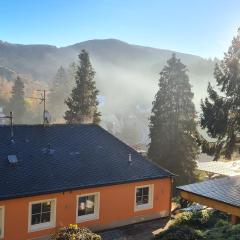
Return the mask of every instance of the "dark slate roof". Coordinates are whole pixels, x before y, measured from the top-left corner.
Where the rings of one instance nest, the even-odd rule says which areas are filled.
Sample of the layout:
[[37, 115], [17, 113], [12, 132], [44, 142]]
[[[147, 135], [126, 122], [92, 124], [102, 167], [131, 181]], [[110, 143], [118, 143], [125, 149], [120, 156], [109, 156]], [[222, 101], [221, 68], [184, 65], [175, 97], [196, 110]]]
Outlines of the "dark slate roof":
[[[168, 172], [158, 167], [154, 164], [147, 160], [131, 148], [97, 125], [59, 125], [42, 126], [44, 125], [17, 125], [13, 126], [14, 134], [14, 142], [10, 139], [10, 126], [0, 126], [0, 200], [5, 199], [63, 191], [84, 188], [124, 183], [145, 180], [167, 177], [172, 175]], [[8, 155], [16, 154], [18, 161], [16, 164], [10, 164], [7, 159]], [[133, 157], [131, 165], [128, 160], [129, 153]]]
[[222, 202], [226, 203], [230, 205], [240, 207], [240, 176], [236, 176], [232, 177], [227, 177], [210, 180], [178, 187], [176, 187], [180, 190], [181, 190], [199, 195], [205, 197]]

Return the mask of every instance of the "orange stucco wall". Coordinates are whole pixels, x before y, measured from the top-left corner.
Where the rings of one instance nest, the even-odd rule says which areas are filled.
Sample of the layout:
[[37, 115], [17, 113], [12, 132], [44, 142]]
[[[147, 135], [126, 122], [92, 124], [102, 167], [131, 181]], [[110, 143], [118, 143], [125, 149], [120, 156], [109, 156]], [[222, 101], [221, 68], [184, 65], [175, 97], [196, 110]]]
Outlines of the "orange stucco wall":
[[[5, 206], [4, 233], [4, 240], [24, 240], [38, 237], [48, 235], [55, 232], [59, 228], [76, 222], [77, 195], [89, 193], [100, 192], [100, 200], [99, 219], [82, 223], [79, 225], [90, 227], [93, 225], [108, 225], [113, 223], [111, 222], [121, 221], [138, 216], [142, 216], [160, 212], [163, 211], [169, 211], [170, 207], [171, 185], [171, 179], [167, 178], [154, 180], [109, 186], [65, 192], [37, 196], [14, 199], [12, 200], [0, 201], [0, 206]], [[56, 198], [56, 228], [42, 230], [34, 232], [28, 233], [28, 220], [29, 202], [47, 199], [51, 199]], [[136, 186], [146, 185], [147, 184], [154, 184], [153, 208], [151, 209], [134, 212], [135, 190]]]

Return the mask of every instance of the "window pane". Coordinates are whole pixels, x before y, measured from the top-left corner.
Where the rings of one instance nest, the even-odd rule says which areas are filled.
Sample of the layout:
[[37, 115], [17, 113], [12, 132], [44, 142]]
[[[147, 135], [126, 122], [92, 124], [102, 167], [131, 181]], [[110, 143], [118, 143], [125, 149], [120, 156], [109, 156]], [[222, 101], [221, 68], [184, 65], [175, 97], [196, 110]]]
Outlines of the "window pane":
[[143, 190], [143, 195], [148, 195], [149, 193], [149, 187], [144, 187]]
[[93, 202], [94, 204], [95, 199], [95, 195], [90, 195], [92, 196], [87, 196], [87, 200]]
[[86, 209], [83, 210], [79, 209], [78, 212], [78, 216], [81, 216], [86, 215], [85, 210]]
[[94, 212], [94, 200], [95, 196], [94, 195], [92, 196], [88, 196], [86, 203], [86, 214], [93, 214]]
[[148, 196], [143, 196], [142, 204], [143, 202], [143, 204], [147, 204], [148, 202]]
[[95, 195], [89, 195], [91, 196], [79, 197], [78, 214], [78, 216], [88, 215], [89, 214], [94, 214], [95, 197]]
[[36, 214], [41, 212], [41, 203], [36, 203], [38, 204], [32, 204], [32, 214]]
[[78, 216], [80, 216], [85, 215], [86, 205], [86, 197], [81, 197], [79, 198], [78, 211]]
[[41, 220], [40, 214], [34, 214], [36, 215], [32, 215], [31, 225], [39, 224], [40, 222], [40, 218]]
[[141, 205], [142, 203], [142, 197], [141, 196], [137, 196], [136, 201], [137, 205]]
[[79, 200], [79, 205], [80, 207], [81, 203], [86, 203], [87, 197], [80, 197]]
[[50, 212], [51, 210], [51, 201], [46, 202], [42, 203], [42, 212]]
[[94, 207], [92, 208], [87, 208], [85, 213], [86, 215], [89, 214], [94, 214]]
[[137, 195], [138, 196], [142, 196], [142, 188], [137, 188], [136, 196]]
[[41, 223], [50, 222], [50, 214], [51, 216], [50, 212], [45, 212], [47, 213], [42, 213]]

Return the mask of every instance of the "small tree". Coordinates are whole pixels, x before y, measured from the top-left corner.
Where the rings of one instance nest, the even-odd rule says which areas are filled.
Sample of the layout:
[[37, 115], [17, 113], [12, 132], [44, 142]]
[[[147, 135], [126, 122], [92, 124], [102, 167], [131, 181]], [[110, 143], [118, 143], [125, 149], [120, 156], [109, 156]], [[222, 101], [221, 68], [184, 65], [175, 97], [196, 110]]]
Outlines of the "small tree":
[[13, 111], [14, 117], [14, 122], [19, 124], [24, 123], [24, 117], [26, 113], [26, 108], [24, 96], [24, 83], [18, 76], [12, 88], [12, 95], [8, 104], [7, 105], [7, 112], [12, 111]]
[[240, 36], [239, 34], [233, 39], [232, 44], [220, 64], [216, 64], [214, 75], [216, 79], [218, 89], [214, 89], [209, 83], [208, 88], [208, 97], [201, 104], [202, 111], [201, 120], [201, 127], [207, 130], [208, 135], [216, 140], [215, 142], [209, 142], [203, 139], [202, 142], [202, 150], [210, 155], [214, 155], [216, 161], [221, 155], [230, 159], [234, 151], [238, 151], [237, 146], [240, 140]]
[[152, 114], [150, 118], [150, 142], [148, 154], [149, 158], [161, 166], [175, 173], [180, 177], [176, 179], [179, 184], [191, 182], [196, 178], [194, 172], [196, 164], [195, 160], [198, 153], [198, 146], [193, 136], [196, 134], [195, 109], [193, 102], [193, 95], [186, 71], [187, 71], [186, 66], [182, 64], [180, 60], [173, 54], [160, 74], [159, 86], [159, 90], [156, 95], [153, 103]]
[[56, 234], [52, 235], [51, 239], [54, 240], [101, 240], [101, 236], [93, 233], [89, 230], [86, 228], [80, 228], [75, 224], [70, 224], [69, 226], [62, 229]]
[[80, 66], [79, 64], [75, 77], [76, 85], [72, 91], [71, 95], [65, 102], [68, 108], [68, 109], [65, 113], [65, 119], [67, 123], [83, 123], [87, 122], [100, 123], [100, 114], [97, 108], [98, 104], [97, 97], [99, 91], [96, 88], [94, 79], [95, 73], [90, 62], [89, 55], [84, 49], [79, 55]]

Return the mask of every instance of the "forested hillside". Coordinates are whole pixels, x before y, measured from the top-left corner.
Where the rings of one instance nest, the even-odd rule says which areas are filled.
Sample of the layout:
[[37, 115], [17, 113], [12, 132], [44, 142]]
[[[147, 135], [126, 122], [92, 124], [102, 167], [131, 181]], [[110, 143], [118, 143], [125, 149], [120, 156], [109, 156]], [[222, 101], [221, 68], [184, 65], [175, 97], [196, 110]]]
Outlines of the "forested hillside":
[[[45, 45], [27, 45], [13, 44], [0, 41], [0, 82], [1, 88], [0, 98], [3, 101], [7, 100], [11, 94], [11, 82], [15, 79], [17, 74], [23, 78], [25, 85], [25, 96], [36, 96], [35, 90], [39, 88], [47, 88], [59, 95], [67, 96], [73, 84], [73, 62], [76, 62], [78, 55], [82, 49], [86, 49], [89, 53], [94, 68], [96, 72], [96, 82], [97, 86], [100, 91], [100, 110], [102, 113], [102, 125], [107, 128], [121, 138], [132, 144], [148, 141], [148, 119], [153, 99], [156, 92], [159, 78], [159, 73], [167, 59], [170, 57], [173, 51], [140, 46], [130, 44], [114, 39], [108, 39], [104, 40], [92, 40], [79, 43], [65, 47], [60, 47]], [[213, 77], [213, 70], [216, 60], [206, 59], [193, 55], [181, 53], [176, 53], [183, 63], [188, 66], [190, 82], [193, 87], [194, 97], [194, 101], [196, 105], [196, 109], [199, 110], [200, 99], [205, 96], [208, 81], [212, 81]], [[54, 83], [56, 80], [58, 70], [62, 66], [67, 76], [65, 81], [69, 88], [59, 90]], [[42, 120], [37, 117], [40, 115], [39, 104], [29, 99], [26, 100], [31, 108], [35, 111], [34, 116], [27, 121], [39, 122]], [[49, 103], [48, 109], [52, 114], [54, 119], [59, 122], [63, 121], [61, 117], [61, 110], [56, 113]], [[65, 110], [64, 99], [62, 99], [63, 115]], [[57, 118], [53, 116], [58, 114]]]

